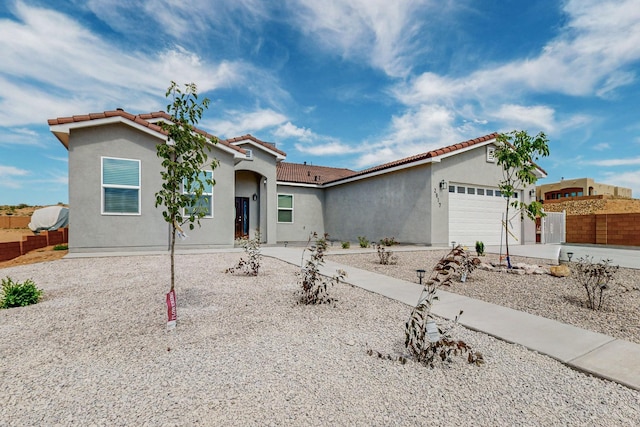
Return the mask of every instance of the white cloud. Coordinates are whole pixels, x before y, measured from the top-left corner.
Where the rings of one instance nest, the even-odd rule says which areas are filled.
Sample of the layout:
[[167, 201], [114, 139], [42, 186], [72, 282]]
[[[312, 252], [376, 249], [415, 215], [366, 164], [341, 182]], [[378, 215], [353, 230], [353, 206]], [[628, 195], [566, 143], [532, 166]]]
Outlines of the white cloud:
[[273, 133], [277, 138], [286, 139], [290, 138], [294, 138], [300, 141], [309, 142], [317, 138], [317, 136], [310, 129], [298, 127], [294, 125], [290, 122], [287, 122], [276, 129]]
[[536, 106], [528, 106], [509, 104], [501, 105], [498, 110], [489, 114], [493, 117], [504, 123], [508, 123], [514, 128], [522, 129], [530, 128], [539, 129], [548, 132], [553, 131], [557, 126], [555, 119], [555, 111], [549, 107], [540, 105]]
[[424, 29], [419, 25], [418, 17], [429, 13], [433, 16], [446, 10], [446, 5], [428, 0], [398, 0], [390, 2], [385, 0], [290, 0], [290, 9], [294, 11], [294, 16], [290, 19], [292, 24], [327, 51], [336, 52], [344, 58], [355, 61], [366, 61], [376, 68], [383, 69], [389, 76], [406, 76], [412, 67], [410, 58], [426, 51], [426, 47], [417, 43], [416, 38]]
[[[565, 11], [568, 16], [567, 25], [560, 29], [559, 36], [547, 44], [538, 56], [490, 66], [458, 77], [447, 77], [429, 71], [397, 84], [390, 92], [400, 101], [409, 107], [427, 103], [453, 106], [463, 103], [475, 103], [486, 115], [495, 110], [498, 119], [502, 113], [506, 119], [522, 118], [512, 105], [522, 104], [522, 97], [532, 93], [555, 93], [573, 96], [607, 96], [620, 87], [635, 82], [635, 73], [627, 68], [640, 59], [640, 11], [636, 0], [602, 2], [594, 1], [572, 0], [565, 3]], [[568, 117], [557, 123], [549, 106], [520, 106], [534, 114], [533, 123], [548, 129], [570, 127], [584, 122], [585, 117]]]
[[329, 155], [344, 155], [354, 150], [349, 146], [336, 141], [331, 141], [329, 142], [319, 143], [311, 145], [295, 144], [295, 148], [299, 151], [303, 153], [320, 156]]
[[610, 159], [589, 161], [584, 162], [591, 165], [607, 167], [621, 166], [640, 165], [640, 157], [633, 157], [631, 158]]
[[[640, 170], [631, 171], [620, 173], [611, 172], [603, 174], [607, 177], [605, 179], [608, 184], [630, 188], [632, 189], [632, 196], [636, 198], [640, 197]], [[639, 165], [640, 163], [634, 163]]]
[[607, 150], [611, 148], [611, 145], [608, 143], [599, 143], [595, 145], [591, 148], [597, 151], [602, 151]]
[[147, 111], [151, 108], [165, 108], [162, 97], [171, 79], [179, 83], [196, 82], [201, 93], [221, 87], [244, 86], [248, 81], [255, 85], [264, 82], [264, 92], [275, 98], [283, 93], [272, 86], [276, 83], [265, 73], [248, 64], [230, 61], [209, 62], [180, 46], [167, 47], [151, 54], [120, 47], [93, 33], [70, 17], [56, 11], [30, 6], [19, 1], [15, 6], [16, 20], [0, 19], [0, 49], [3, 53], [1, 81], [3, 91], [0, 95], [0, 125], [17, 126], [36, 123], [43, 124], [48, 118], [99, 111], [119, 107], [132, 111]]
[[22, 188], [24, 183], [22, 177], [29, 176], [29, 171], [12, 166], [0, 165], [0, 179], [4, 187], [9, 188], [15, 189]]
[[[225, 112], [225, 119], [214, 119], [203, 122], [201, 127], [208, 130], [220, 137], [225, 138], [230, 138], [246, 134], [267, 130], [280, 125], [287, 121], [287, 117], [282, 114], [270, 109], [261, 109], [249, 112], [237, 110], [230, 110]], [[258, 134], [253, 136], [259, 137]]]

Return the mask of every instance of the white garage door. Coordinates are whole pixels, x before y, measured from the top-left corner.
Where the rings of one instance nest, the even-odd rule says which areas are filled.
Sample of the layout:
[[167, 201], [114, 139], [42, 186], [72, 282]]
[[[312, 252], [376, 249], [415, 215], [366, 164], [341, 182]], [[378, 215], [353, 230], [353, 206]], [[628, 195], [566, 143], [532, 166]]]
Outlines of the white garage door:
[[[501, 241], [501, 225], [506, 206], [506, 199], [501, 196], [497, 188], [478, 187], [459, 184], [450, 184], [449, 191], [449, 242], [454, 241], [474, 249], [476, 241], [481, 241], [486, 245], [499, 245]], [[509, 240], [510, 244], [521, 244], [521, 222], [518, 214], [510, 222], [509, 227], [510, 233]], [[510, 217], [514, 214], [514, 210], [510, 207]]]

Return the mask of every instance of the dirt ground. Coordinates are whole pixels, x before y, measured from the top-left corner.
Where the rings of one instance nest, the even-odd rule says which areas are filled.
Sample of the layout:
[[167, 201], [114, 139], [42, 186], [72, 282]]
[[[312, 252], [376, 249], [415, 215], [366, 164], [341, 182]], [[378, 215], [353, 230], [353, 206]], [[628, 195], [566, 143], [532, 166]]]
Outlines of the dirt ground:
[[33, 235], [33, 233], [30, 229], [27, 228], [23, 229], [0, 229], [0, 243], [7, 242], [18, 241], [22, 240], [24, 236]]
[[0, 261], [0, 270], [14, 266], [36, 263], [57, 260], [63, 258], [68, 252], [68, 250], [53, 250], [53, 246], [50, 246], [32, 251], [22, 256], [6, 261]]

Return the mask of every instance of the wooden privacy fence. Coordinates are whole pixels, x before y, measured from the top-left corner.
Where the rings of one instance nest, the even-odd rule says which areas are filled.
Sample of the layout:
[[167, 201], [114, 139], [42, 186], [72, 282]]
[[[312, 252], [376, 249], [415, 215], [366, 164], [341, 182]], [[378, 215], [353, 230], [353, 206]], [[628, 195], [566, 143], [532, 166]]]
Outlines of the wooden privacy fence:
[[602, 214], [580, 215], [568, 215], [566, 218], [566, 243], [579, 243], [630, 246], [640, 246], [640, 213], [625, 213], [621, 214]]
[[25, 254], [29, 252], [40, 248], [59, 244], [68, 243], [68, 227], [54, 231], [46, 231], [42, 232], [38, 235], [25, 236], [22, 241], [0, 243], [0, 261], [10, 260], [17, 257]]

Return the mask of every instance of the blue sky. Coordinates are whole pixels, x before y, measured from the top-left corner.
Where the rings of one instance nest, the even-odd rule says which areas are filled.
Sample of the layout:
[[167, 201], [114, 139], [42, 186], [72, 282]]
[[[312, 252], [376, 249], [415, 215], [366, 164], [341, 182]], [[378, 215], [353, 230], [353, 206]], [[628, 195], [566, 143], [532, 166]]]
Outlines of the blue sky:
[[499, 1], [385, 0], [219, 0], [215, 1], [131, 0], [8, 0], [0, 5], [0, 204], [50, 204], [67, 201], [67, 151], [48, 130], [46, 119], [122, 108], [134, 114], [167, 109], [164, 94], [171, 80], [181, 83], [192, 82], [213, 102], [199, 126], [223, 139], [248, 133], [273, 143], [288, 154], [287, 161], [350, 168], [356, 170], [491, 133], [522, 129], [534, 134], [544, 130], [550, 141], [551, 156], [538, 162], [549, 174], [541, 183], [567, 178], [591, 177], [598, 181], [632, 188], [636, 198], [640, 192], [640, 0]]

